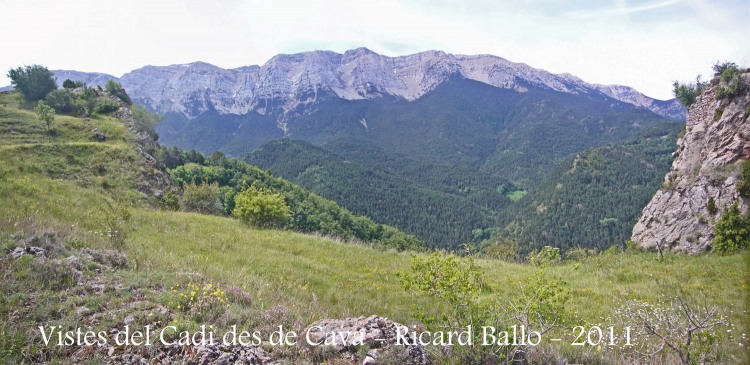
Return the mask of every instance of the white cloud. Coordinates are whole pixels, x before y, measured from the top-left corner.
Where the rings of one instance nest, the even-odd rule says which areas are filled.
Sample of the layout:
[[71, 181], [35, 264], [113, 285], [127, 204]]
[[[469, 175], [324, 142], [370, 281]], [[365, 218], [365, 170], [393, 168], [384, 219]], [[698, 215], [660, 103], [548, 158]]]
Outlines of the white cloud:
[[[734, 60], [746, 65], [750, 62], [750, 52], [745, 38], [750, 34], [750, 5], [744, 0], [717, 2], [700, 0], [594, 1], [538, 1], [531, 3], [519, 0], [429, 1], [408, 1], [392, 0], [368, 1], [332, 0], [321, 2], [284, 0], [214, 0], [141, 0], [121, 1], [81, 0], [74, 2], [47, 0], [0, 0], [0, 32], [6, 35], [0, 57], [0, 70], [35, 63], [58, 69], [107, 72], [117, 76], [147, 64], [158, 65], [203, 61], [226, 67], [262, 64], [275, 54], [327, 49], [340, 52], [362, 46], [393, 56], [433, 49], [465, 54], [488, 53], [555, 72], [569, 72], [590, 82], [623, 84], [635, 87], [648, 95], [665, 99], [670, 97], [670, 84], [673, 79], [690, 80], [698, 73], [708, 74], [711, 64], [717, 60]], [[2, 75], [0, 85], [9, 81]]]

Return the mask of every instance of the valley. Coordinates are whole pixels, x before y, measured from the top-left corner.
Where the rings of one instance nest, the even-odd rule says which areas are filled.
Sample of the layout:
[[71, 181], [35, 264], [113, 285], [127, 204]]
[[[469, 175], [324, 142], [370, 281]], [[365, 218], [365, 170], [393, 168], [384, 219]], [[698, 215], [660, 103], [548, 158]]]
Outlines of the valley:
[[[695, 143], [696, 121], [747, 124], [747, 93], [725, 96], [723, 74], [701, 91], [701, 117], [692, 107], [687, 126], [601, 94], [571, 94], [519, 82], [510, 90], [459, 77], [449, 78], [412, 102], [386, 95], [355, 100], [318, 98], [290, 113], [234, 115], [206, 112], [193, 119], [172, 115], [159, 125], [159, 116], [136, 104], [117, 81], [110, 81], [101, 89], [71, 82], [38, 102], [17, 91], [0, 92], [0, 294], [0, 361], [14, 363], [150, 362], [331, 363], [423, 363], [505, 362], [518, 357], [529, 363], [676, 363], [690, 357], [717, 363], [744, 363], [748, 356], [749, 251], [735, 237], [746, 237], [747, 213], [735, 213], [720, 199], [722, 213], [710, 221], [725, 242], [722, 250], [693, 255], [647, 250], [627, 238], [655, 191], [676, 191], [663, 177], [686, 143]], [[176, 340], [179, 333], [199, 333], [207, 327], [221, 331], [235, 327], [269, 333], [280, 327], [304, 334], [312, 327], [343, 330], [341, 322], [384, 333], [410, 327], [410, 339], [476, 324], [508, 334], [519, 328], [560, 343], [494, 342], [485, 346], [394, 345], [388, 342], [349, 346], [284, 345], [263, 341], [245, 346], [123, 346], [114, 345], [105, 339], [128, 328], [174, 329], [168, 340]], [[726, 133], [741, 157], [715, 169], [707, 183], [724, 179], [743, 205], [749, 169], [742, 164], [746, 133]], [[53, 326], [64, 333], [104, 333], [105, 340], [96, 346], [47, 346], [38, 329]], [[628, 333], [627, 346], [615, 338], [579, 345], [577, 330]], [[159, 145], [158, 140], [178, 146], [190, 138], [192, 151]], [[729, 75], [741, 80], [747, 72], [734, 68]]]

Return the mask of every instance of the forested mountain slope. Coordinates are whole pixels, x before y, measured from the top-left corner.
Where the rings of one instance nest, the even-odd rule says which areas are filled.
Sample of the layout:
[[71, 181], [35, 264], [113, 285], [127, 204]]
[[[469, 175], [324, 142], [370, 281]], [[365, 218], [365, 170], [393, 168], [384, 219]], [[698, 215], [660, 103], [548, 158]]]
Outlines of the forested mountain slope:
[[399, 160], [401, 167], [397, 172], [379, 166], [387, 165], [387, 159], [368, 165], [361, 159], [348, 159], [305, 142], [283, 139], [266, 144], [246, 157], [249, 163], [265, 168], [282, 177], [307, 188], [316, 193], [335, 201], [351, 210], [421, 237], [433, 247], [452, 248], [458, 243], [468, 242], [473, 228], [494, 226], [498, 212], [511, 202], [495, 189], [503, 183], [494, 179], [480, 181], [481, 173], [466, 173], [457, 167], [414, 164], [410, 169], [409, 159]]
[[531, 189], [529, 194], [502, 213], [504, 234], [519, 242], [526, 250], [545, 246], [559, 247], [563, 251], [573, 248], [594, 248], [602, 250], [612, 246], [623, 247], [643, 207], [661, 185], [663, 174], [670, 166], [677, 136], [682, 127], [675, 124], [665, 124], [639, 135], [632, 141], [595, 148], [581, 152], [567, 159], [554, 168], [539, 185]]
[[[368, 214], [414, 234], [439, 247], [454, 247], [471, 239], [473, 230], [491, 228], [506, 224], [508, 220], [499, 220], [500, 213], [512, 205], [509, 196], [517, 198], [532, 190], [564, 160], [590, 148], [634, 139], [652, 128], [679, 129], [681, 124], [665, 120], [649, 112], [605, 98], [583, 98], [530, 87], [523, 93], [491, 87], [475, 81], [453, 78], [414, 102], [381, 99], [353, 101], [334, 100], [319, 104], [287, 121], [292, 139], [300, 139], [316, 145], [285, 141], [269, 143], [247, 155], [247, 160], [330, 198], [355, 211]], [[608, 245], [622, 237], [620, 226], [616, 238], [607, 230], [605, 243], [593, 243], [593, 237], [580, 245]], [[239, 140], [244, 127], [237, 127], [235, 136], [227, 130], [223, 135], [229, 140]], [[625, 203], [629, 210], [639, 210], [645, 202], [638, 199]], [[182, 127], [186, 134], [193, 135], [190, 123], [205, 124], [192, 121]], [[610, 161], [616, 168], [625, 167], [621, 161]], [[529, 236], [524, 236], [524, 244], [534, 245]], [[633, 219], [621, 217], [623, 226]], [[600, 195], [605, 194], [608, 186], [604, 184]], [[582, 238], [580, 233], [565, 240]], [[521, 215], [520, 207], [512, 210]]]

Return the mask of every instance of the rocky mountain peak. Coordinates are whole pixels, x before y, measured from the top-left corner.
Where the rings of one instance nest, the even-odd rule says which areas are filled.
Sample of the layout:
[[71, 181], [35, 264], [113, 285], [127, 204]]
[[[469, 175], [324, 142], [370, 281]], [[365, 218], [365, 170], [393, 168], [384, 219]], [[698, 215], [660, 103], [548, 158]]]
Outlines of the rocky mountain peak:
[[[633, 229], [632, 240], [647, 249], [654, 249], [658, 245], [675, 250], [695, 253], [707, 250], [713, 241], [713, 227], [721, 211], [738, 201], [742, 212], [749, 208], [750, 200], [739, 195], [737, 189], [740, 162], [750, 159], [750, 96], [747, 89], [740, 95], [731, 98], [716, 99], [717, 85], [714, 81], [697, 99], [688, 111], [685, 134], [678, 141], [672, 168], [665, 178], [663, 186], [644, 209], [641, 217]], [[741, 77], [746, 85], [750, 85], [750, 73], [744, 73]], [[715, 203], [716, 210], [708, 208], [710, 199]]]
[[380, 55], [373, 51], [365, 47], [359, 47], [354, 49], [345, 51], [343, 55], [346, 58], [358, 58], [366, 56], [376, 56], [376, 57], [380, 56]]

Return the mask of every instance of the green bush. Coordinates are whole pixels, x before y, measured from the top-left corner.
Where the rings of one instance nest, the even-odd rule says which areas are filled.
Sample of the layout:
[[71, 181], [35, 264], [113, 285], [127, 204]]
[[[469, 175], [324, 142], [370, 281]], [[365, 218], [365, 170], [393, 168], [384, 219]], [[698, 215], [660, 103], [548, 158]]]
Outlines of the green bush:
[[280, 227], [287, 223], [291, 216], [291, 212], [282, 195], [263, 188], [258, 189], [254, 185], [235, 195], [234, 196], [235, 207], [233, 211], [233, 215], [244, 223], [260, 227]]
[[68, 89], [73, 89], [86, 86], [84, 85], [86, 84], [80, 81], [73, 81], [69, 79], [67, 79], [62, 83], [63, 88]]
[[747, 160], [741, 163], [740, 174], [737, 184], [737, 188], [738, 192], [741, 196], [746, 198], [750, 198], [750, 160]]
[[100, 114], [108, 114], [113, 112], [119, 109], [118, 103], [114, 101], [109, 99], [104, 98], [97, 101], [94, 108], [94, 112]]
[[32, 66], [19, 67], [8, 71], [7, 76], [11, 79], [11, 83], [16, 89], [20, 91], [23, 96], [26, 100], [31, 102], [41, 100], [50, 92], [58, 88], [52, 73], [46, 67], [38, 65], [30, 65]]
[[204, 182], [199, 185], [191, 183], [186, 183], [183, 187], [183, 193], [179, 202], [180, 210], [185, 211], [197, 212], [198, 213], [219, 215], [223, 212], [221, 204], [219, 200], [219, 188], [218, 184], [208, 184]]
[[230, 216], [235, 207], [235, 203], [234, 199], [237, 193], [237, 192], [234, 188], [226, 186], [220, 186], [220, 200], [223, 205], [224, 213]]
[[66, 89], [61, 89], [59, 90], [55, 90], [49, 93], [45, 98], [46, 103], [50, 105], [57, 113], [64, 114], [79, 114], [83, 107], [82, 101], [77, 100], [77, 97], [73, 93]]
[[719, 78], [719, 82], [716, 88], [716, 98], [721, 99], [733, 97], [741, 94], [747, 87], [743, 81], [741, 75], [743, 72], [735, 63], [729, 62], [724, 62], [726, 63], [714, 65], [715, 72], [718, 73]]
[[736, 202], [724, 211], [714, 227], [714, 234], [713, 249], [721, 253], [728, 254], [750, 247], [750, 209], [746, 214], [742, 215]]
[[734, 62], [724, 61], [726, 62], [721, 62], [717, 61], [712, 67], [714, 71], [714, 77], [720, 77], [724, 72], [726, 70], [730, 68], [737, 68], [737, 66]]
[[500, 260], [508, 262], [513, 262], [518, 261], [519, 257], [518, 246], [517, 242], [507, 238], [502, 237], [496, 242], [492, 243], [484, 248], [483, 247], [483, 252], [486, 257], [493, 259]]
[[[510, 332], [514, 326], [523, 326], [527, 332], [536, 331], [542, 334], [567, 321], [566, 305], [569, 300], [569, 284], [560, 278], [548, 275], [543, 267], [539, 268], [535, 275], [526, 277], [520, 284], [519, 290], [515, 291], [512, 299], [509, 303], [506, 296], [493, 294], [492, 289], [484, 281], [483, 270], [470, 259], [463, 259], [440, 252], [434, 252], [427, 257], [412, 256], [410, 271], [397, 273], [403, 288], [417, 294], [425, 294], [445, 301], [449, 309], [439, 318], [428, 318], [419, 307], [414, 316], [429, 328], [443, 330], [464, 330], [469, 324], [476, 328], [492, 324], [499, 332], [504, 330]], [[528, 346], [514, 342], [507, 345], [476, 346], [481, 342], [480, 331], [475, 331], [473, 341], [474, 345], [452, 347], [447, 363], [523, 363]]]
[[707, 204], [707, 209], [710, 215], [713, 216], [718, 212], [718, 209], [716, 205], [715, 201], [713, 197], [710, 197]]
[[570, 261], [580, 261], [590, 257], [598, 255], [600, 253], [595, 249], [589, 249], [583, 248], [577, 247], [579, 248], [570, 249], [565, 252], [565, 260]]
[[560, 263], [562, 260], [560, 250], [558, 247], [545, 246], [541, 249], [532, 251], [527, 257], [527, 261], [531, 264], [537, 266], [541, 266]]
[[173, 192], [169, 191], [162, 196], [160, 203], [161, 207], [166, 210], [176, 211], [180, 208], [179, 201], [179, 196]]
[[678, 98], [683, 106], [688, 107], [693, 104], [696, 100], [698, 95], [702, 92], [705, 87], [705, 83], [701, 81], [699, 76], [694, 83], [689, 83], [683, 84], [676, 81], [673, 82], [673, 93], [676, 98]]
[[[443, 299], [449, 304], [451, 311], [443, 320], [440, 326], [447, 326], [451, 328], [459, 328], [471, 323], [481, 323], [480, 317], [479, 296], [481, 290], [484, 285], [483, 271], [470, 259], [462, 259], [452, 254], [448, 255], [441, 252], [434, 252], [425, 258], [412, 255], [411, 262], [411, 271], [399, 273], [399, 278], [404, 289], [419, 294], [425, 294]], [[436, 324], [434, 320], [417, 313], [418, 319], [427, 325]]]
[[105, 90], [112, 95], [117, 97], [121, 100], [127, 105], [132, 105], [132, 101], [128, 94], [125, 91], [121, 84], [110, 79], [105, 86]]
[[393, 248], [399, 251], [410, 250], [415, 250], [417, 251], [425, 249], [423, 242], [419, 240], [416, 236], [404, 233], [393, 227], [383, 225], [381, 234], [377, 244], [386, 248]]
[[117, 248], [121, 248], [125, 242], [133, 228], [130, 221], [131, 221], [132, 214], [128, 206], [121, 202], [114, 204], [106, 202], [106, 206], [102, 208], [102, 215], [104, 219], [105, 227], [106, 231], [104, 233], [112, 245]]
[[51, 142], [51, 136], [52, 126], [53, 120], [54, 122], [55, 113], [54, 109], [43, 101], [37, 103], [35, 110], [39, 120], [45, 123], [48, 135], [48, 138]]
[[155, 126], [165, 118], [158, 114], [150, 112], [149, 110], [142, 106], [138, 105], [132, 105], [131, 110], [135, 123], [136, 130], [140, 133], [145, 133], [151, 136], [154, 141], [158, 140], [158, 135], [155, 130]]

